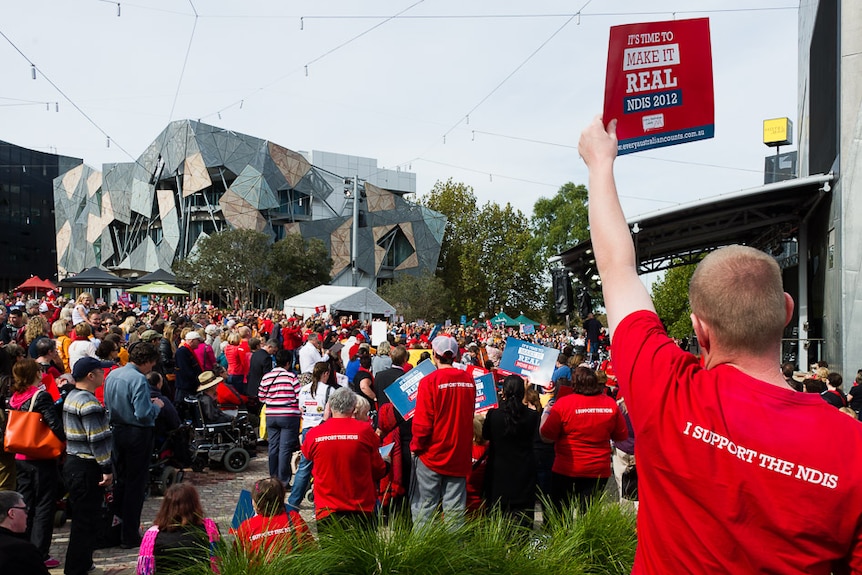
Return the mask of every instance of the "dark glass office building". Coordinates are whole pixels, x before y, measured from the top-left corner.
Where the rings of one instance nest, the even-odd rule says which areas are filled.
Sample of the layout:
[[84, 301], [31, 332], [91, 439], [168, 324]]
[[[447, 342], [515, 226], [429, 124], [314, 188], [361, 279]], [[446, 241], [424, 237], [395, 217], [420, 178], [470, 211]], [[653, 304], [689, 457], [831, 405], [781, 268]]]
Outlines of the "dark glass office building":
[[81, 164], [84, 160], [36, 151], [0, 141], [0, 291], [8, 291], [33, 275], [57, 281], [56, 237], [54, 211], [53, 179], [77, 165]]

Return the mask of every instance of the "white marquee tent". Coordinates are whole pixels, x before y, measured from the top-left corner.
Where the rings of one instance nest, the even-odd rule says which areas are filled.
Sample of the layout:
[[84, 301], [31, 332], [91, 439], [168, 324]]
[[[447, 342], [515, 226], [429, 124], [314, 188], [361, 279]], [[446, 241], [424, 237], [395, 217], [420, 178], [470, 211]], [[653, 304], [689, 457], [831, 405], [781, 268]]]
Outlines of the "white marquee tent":
[[297, 314], [305, 317], [315, 314], [316, 310], [324, 306], [326, 313], [352, 314], [362, 320], [371, 319], [372, 315], [382, 315], [388, 317], [395, 316], [395, 308], [368, 288], [322, 285], [285, 300], [283, 309], [286, 314]]

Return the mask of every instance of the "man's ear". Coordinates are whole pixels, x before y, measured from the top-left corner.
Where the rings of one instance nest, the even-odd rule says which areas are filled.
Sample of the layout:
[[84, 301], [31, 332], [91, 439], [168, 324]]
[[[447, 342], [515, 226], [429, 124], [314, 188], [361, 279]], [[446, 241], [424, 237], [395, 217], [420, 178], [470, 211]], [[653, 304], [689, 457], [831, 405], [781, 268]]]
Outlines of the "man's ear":
[[691, 313], [690, 316], [695, 334], [697, 337], [699, 346], [704, 352], [708, 353], [711, 347], [711, 342], [710, 338], [711, 334], [708, 326], [702, 322], [696, 314]]
[[785, 304], [785, 310], [786, 314], [785, 327], [789, 324], [792, 319], [795, 305], [792, 296], [786, 292], [784, 292]]

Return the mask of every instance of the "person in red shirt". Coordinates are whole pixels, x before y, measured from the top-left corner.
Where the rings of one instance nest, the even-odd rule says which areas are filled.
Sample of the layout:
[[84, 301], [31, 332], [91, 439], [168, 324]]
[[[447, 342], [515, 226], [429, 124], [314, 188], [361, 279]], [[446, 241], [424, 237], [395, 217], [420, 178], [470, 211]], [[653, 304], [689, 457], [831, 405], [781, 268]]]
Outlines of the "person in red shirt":
[[611, 441], [621, 441], [627, 439], [628, 434], [624, 418], [615, 400], [604, 393], [604, 386], [591, 368], [577, 367], [572, 376], [574, 392], [557, 400], [544, 410], [540, 432], [544, 441], [555, 443], [555, 455], [551, 478], [551, 501], [558, 510], [574, 501], [582, 513], [589, 501], [602, 492], [611, 474]]
[[333, 523], [340, 522], [345, 526], [370, 527], [377, 500], [377, 485], [387, 472], [387, 466], [379, 452], [379, 440], [369, 423], [354, 419], [358, 396], [348, 388], [340, 388], [330, 395], [328, 404], [332, 417], [307, 432], [301, 451], [306, 459], [312, 462], [312, 472], [314, 480], [315, 512], [319, 533], [333, 528]]
[[262, 556], [266, 561], [276, 555], [292, 553], [315, 542], [307, 524], [296, 510], [286, 511], [285, 504], [285, 489], [281, 481], [273, 477], [256, 482], [252, 489], [252, 502], [256, 515], [244, 521], [237, 530], [237, 544], [249, 555]]
[[463, 524], [466, 505], [466, 479], [472, 468], [473, 417], [476, 393], [472, 377], [463, 370], [453, 367], [458, 351], [457, 341], [452, 337], [441, 335], [431, 340], [437, 369], [420, 380], [413, 420], [413, 435], [410, 446], [411, 452], [415, 455], [413, 472], [415, 481], [411, 496], [411, 509], [414, 531], [419, 531], [430, 521], [438, 505], [442, 505], [445, 520], [453, 527]]
[[783, 291], [781, 270], [773, 257], [748, 246], [729, 246], [712, 252], [699, 263], [688, 287], [693, 328], [703, 353], [704, 362], [678, 347], [664, 329], [648, 293], [638, 276], [632, 235], [621, 208], [612, 172], [618, 144], [615, 119], [605, 127], [599, 117], [581, 135], [578, 151], [589, 169], [589, 211], [592, 246], [601, 278], [609, 327], [613, 338], [614, 366], [637, 439], [635, 449], [638, 471], [638, 543], [633, 570], [634, 574], [671, 573], [862, 573], [862, 466], [853, 454], [862, 452], [862, 426], [812, 394], [793, 391], [779, 370], [782, 335], [793, 314], [793, 299]]

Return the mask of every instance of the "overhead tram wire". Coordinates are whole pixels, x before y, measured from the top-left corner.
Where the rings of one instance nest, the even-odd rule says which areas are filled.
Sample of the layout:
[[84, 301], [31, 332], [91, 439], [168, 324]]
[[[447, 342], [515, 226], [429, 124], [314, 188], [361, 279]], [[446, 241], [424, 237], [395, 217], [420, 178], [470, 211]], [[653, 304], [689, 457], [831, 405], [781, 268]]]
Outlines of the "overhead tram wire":
[[[544, 41], [524, 60], [486, 95], [453, 125], [447, 132], [443, 134], [443, 142], [445, 143], [446, 136], [456, 129], [465, 119], [469, 124], [469, 116], [474, 112], [489, 99], [510, 79], [534, 57], [555, 37], [573, 20], [580, 14], [580, 9], [576, 14], [572, 15]], [[581, 8], [582, 11], [592, 0], [588, 0]]]
[[[721, 165], [664, 158], [639, 154], [631, 154], [626, 157], [638, 159], [644, 159], [696, 166], [739, 171], [753, 173], [762, 173], [760, 170]], [[577, 145], [564, 144], [497, 133], [478, 130], [472, 130], [473, 134], [478, 134], [525, 142], [577, 150]]]
[[193, 25], [184, 59], [173, 100], [169, 116], [169, 124], [173, 119], [176, 105], [184, 77], [185, 72], [195, 35], [197, 23], [198, 23], [199, 15], [192, 1], [193, 0], [188, 0], [189, 3], [194, 14], [194, 20]]
[[285, 74], [262, 86], [240, 99], [235, 101], [220, 109], [199, 117], [203, 119], [217, 115], [220, 119], [220, 114], [237, 105], [241, 108], [245, 100], [249, 99], [270, 87], [275, 85], [287, 78], [303, 70], [304, 70], [307, 76], [309, 66], [319, 61], [350, 44], [374, 30], [391, 21], [397, 18], [426, 0], [419, 0], [394, 15], [386, 17], [380, 22], [343, 42], [313, 59], [307, 62], [303, 65]]
[[[664, 15], [753, 12], [798, 10], [798, 6], [779, 6], [777, 7], [759, 7], [692, 10], [636, 11], [622, 12], [593, 12], [580, 14], [581, 18], [600, 17], [633, 16], [651, 16]], [[454, 20], [487, 19], [533, 19], [570, 17], [578, 13], [524, 13], [502, 14], [453, 14], [401, 15], [396, 18], [404, 20]], [[301, 20], [358, 20], [388, 18], [384, 15], [343, 14], [345, 15], [320, 15], [302, 16]], [[220, 14], [218, 15], [207, 15], [206, 18], [255, 19], [295, 19], [295, 16], [255, 15], [244, 14], [240, 15]], [[112, 0], [99, 0], [109, 2]]]
[[135, 163], [144, 167], [131, 153], [118, 143], [91, 117], [79, 106], [48, 76], [0, 29], [0, 34], [30, 65], [33, 70], [37, 72], [76, 110], [94, 127], [102, 134], [106, 137], [108, 142], [111, 142]]

